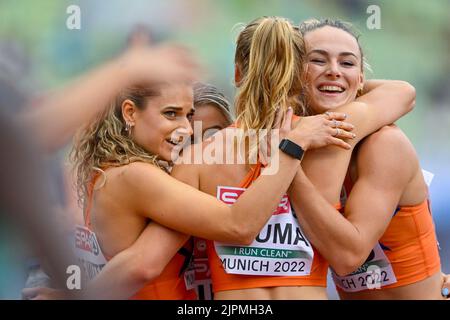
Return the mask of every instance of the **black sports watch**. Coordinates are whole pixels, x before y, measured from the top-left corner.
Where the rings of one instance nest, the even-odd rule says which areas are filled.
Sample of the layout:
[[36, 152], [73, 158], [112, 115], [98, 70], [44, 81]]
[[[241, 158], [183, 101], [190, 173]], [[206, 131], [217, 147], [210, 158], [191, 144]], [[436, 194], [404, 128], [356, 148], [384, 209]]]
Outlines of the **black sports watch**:
[[285, 153], [301, 161], [304, 155], [304, 151], [302, 147], [288, 139], [282, 139], [279, 145], [279, 149], [283, 151]]

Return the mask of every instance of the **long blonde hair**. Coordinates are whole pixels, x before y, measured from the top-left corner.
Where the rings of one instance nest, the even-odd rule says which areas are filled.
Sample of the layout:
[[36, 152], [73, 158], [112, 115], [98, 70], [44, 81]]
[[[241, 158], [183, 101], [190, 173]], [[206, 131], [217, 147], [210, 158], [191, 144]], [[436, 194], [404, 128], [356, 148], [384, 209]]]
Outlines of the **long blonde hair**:
[[271, 129], [274, 124], [277, 108], [284, 112], [290, 105], [296, 114], [304, 114], [304, 107], [299, 98], [302, 91], [305, 77], [303, 69], [304, 65], [305, 49], [303, 38], [300, 32], [289, 20], [279, 17], [261, 17], [249, 23], [238, 36], [235, 57], [235, 63], [241, 73], [242, 79], [237, 85], [239, 90], [235, 102], [237, 121], [240, 127], [244, 129]]
[[75, 184], [77, 191], [79, 204], [84, 206], [88, 190], [88, 186], [92, 181], [94, 173], [102, 170], [108, 167], [115, 167], [138, 161], [149, 163], [164, 168], [158, 164], [158, 156], [152, 154], [134, 142], [131, 137], [130, 132], [126, 130], [126, 124], [123, 118], [121, 107], [124, 101], [128, 99], [133, 102], [138, 109], [144, 110], [148, 98], [159, 94], [159, 92], [153, 88], [133, 87], [123, 91], [111, 102], [109, 107], [92, 122], [80, 130], [75, 138], [73, 146], [70, 155], [70, 159], [73, 164], [73, 170], [76, 177]]

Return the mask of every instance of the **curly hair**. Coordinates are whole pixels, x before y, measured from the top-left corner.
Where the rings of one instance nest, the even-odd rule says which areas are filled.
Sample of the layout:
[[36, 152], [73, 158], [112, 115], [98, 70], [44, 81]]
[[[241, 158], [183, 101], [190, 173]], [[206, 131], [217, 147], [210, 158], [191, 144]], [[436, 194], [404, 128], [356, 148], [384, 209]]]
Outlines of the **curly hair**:
[[79, 131], [76, 136], [74, 142], [70, 155], [70, 159], [73, 164], [73, 171], [76, 177], [75, 186], [77, 191], [79, 205], [84, 206], [87, 194], [95, 172], [104, 172], [103, 170], [109, 167], [116, 167], [139, 161], [152, 164], [164, 170], [166, 168], [159, 163], [158, 156], [151, 153], [140, 146], [133, 141], [130, 134], [126, 129], [126, 124], [122, 114], [121, 106], [125, 100], [131, 100], [139, 110], [145, 110], [147, 99], [154, 96], [159, 95], [158, 91], [152, 88], [134, 87], [125, 90], [118, 95], [110, 104], [108, 108], [93, 121]]

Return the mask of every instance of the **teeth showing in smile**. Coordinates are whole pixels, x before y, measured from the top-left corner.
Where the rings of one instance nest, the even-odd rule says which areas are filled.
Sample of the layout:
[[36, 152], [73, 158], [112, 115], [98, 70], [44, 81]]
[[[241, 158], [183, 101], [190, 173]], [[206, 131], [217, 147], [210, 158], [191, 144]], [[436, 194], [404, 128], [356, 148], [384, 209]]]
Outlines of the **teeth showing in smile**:
[[166, 141], [171, 144], [173, 145], [177, 145], [179, 143], [171, 140], [172, 139], [167, 139]]
[[183, 139], [181, 138], [177, 141], [173, 139], [166, 139], [167, 142], [171, 144], [176, 146], [182, 143], [183, 141]]
[[324, 92], [344, 92], [344, 89], [340, 87], [336, 86], [324, 85], [318, 88], [319, 91]]

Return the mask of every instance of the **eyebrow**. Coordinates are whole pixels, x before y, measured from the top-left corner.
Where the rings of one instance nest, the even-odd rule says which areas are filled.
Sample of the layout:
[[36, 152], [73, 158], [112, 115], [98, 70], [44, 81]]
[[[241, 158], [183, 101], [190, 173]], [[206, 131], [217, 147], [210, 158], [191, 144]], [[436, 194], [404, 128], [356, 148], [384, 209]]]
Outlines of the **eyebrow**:
[[[164, 106], [163, 110], [164, 109], [170, 109], [176, 111], [182, 111], [183, 109], [183, 108], [179, 106], [175, 106], [169, 105], [168, 106]], [[191, 112], [195, 112], [195, 108], [193, 107], [188, 111]]]
[[[320, 49], [314, 49], [308, 53], [308, 56], [313, 53], [317, 53], [328, 56], [329, 55], [327, 51]], [[341, 52], [340, 51], [339, 56], [353, 56], [358, 59], [358, 57], [352, 52]]]

